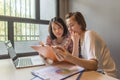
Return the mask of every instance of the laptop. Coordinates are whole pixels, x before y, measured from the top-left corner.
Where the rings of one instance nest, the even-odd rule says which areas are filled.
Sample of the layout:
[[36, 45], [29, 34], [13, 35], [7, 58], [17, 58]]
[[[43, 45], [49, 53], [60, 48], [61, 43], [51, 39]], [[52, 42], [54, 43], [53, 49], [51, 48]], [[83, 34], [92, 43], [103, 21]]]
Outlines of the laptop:
[[45, 65], [45, 63], [43, 59], [43, 57], [42, 59], [39, 55], [35, 56], [19, 57], [18, 57], [12, 45], [10, 40], [6, 41], [5, 42], [5, 46], [7, 47], [8, 53], [13, 62], [15, 67], [16, 67], [16, 69], [24, 68], [38, 66]]

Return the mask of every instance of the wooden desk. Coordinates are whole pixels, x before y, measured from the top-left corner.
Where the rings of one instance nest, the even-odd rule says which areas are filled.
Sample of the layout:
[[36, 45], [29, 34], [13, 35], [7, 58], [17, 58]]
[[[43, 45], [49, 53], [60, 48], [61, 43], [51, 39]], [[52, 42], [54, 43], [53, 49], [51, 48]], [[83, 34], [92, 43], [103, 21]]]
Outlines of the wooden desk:
[[[14, 65], [13, 64], [11, 59], [3, 59], [5, 60], [0, 60], [0, 80], [29, 80], [33, 78], [34, 77], [31, 73], [31, 71], [37, 69], [45, 67], [45, 66], [34, 67], [30, 68], [19, 69], [15, 69]], [[80, 80], [119, 80], [114, 78], [113, 78], [106, 75], [103, 75], [94, 71], [87, 71], [89, 72], [84, 72], [82, 75]], [[79, 74], [75, 75], [65, 80], [76, 80], [76, 78], [78, 75]]]
[[[105, 75], [99, 73], [95, 71], [87, 71], [89, 72], [84, 72], [81, 77], [80, 80], [119, 80], [112, 77]], [[73, 76], [70, 78], [65, 80], [76, 80], [76, 78], [78, 75], [79, 74]]]

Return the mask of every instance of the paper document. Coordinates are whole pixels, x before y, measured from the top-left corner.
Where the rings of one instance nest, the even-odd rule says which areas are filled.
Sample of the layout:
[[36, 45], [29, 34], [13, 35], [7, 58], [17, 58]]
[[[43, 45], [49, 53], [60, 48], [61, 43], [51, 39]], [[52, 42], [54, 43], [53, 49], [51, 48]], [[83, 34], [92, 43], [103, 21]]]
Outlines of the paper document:
[[40, 69], [34, 70], [32, 72], [33, 75], [38, 77], [42, 80], [61, 80], [69, 77], [77, 73], [81, 73], [79, 72], [84, 70], [84, 68], [76, 66], [77, 65], [69, 64], [64, 64], [66, 63], [55, 66], [48, 66], [44, 68]]

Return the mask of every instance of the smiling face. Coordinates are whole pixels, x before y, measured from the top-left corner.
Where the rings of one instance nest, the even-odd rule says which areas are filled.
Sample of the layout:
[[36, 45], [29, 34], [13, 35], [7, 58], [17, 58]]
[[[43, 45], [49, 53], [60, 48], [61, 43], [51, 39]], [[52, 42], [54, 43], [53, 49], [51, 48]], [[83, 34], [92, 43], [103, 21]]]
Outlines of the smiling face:
[[75, 32], [79, 34], [81, 34], [82, 30], [81, 27], [77, 22], [74, 17], [73, 15], [72, 17], [71, 17], [67, 19], [66, 18], [66, 23], [68, 27], [68, 29], [70, 33]]
[[53, 34], [57, 37], [55, 38], [61, 38], [63, 34], [64, 28], [63, 30], [63, 26], [58, 23], [54, 22], [52, 24], [52, 30]]

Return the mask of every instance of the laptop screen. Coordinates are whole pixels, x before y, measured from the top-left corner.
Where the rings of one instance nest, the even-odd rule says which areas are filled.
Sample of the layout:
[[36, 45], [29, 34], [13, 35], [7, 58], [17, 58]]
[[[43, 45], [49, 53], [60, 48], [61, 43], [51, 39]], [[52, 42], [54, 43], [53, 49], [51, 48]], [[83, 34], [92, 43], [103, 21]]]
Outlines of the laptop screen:
[[12, 57], [13, 62], [17, 57], [17, 56], [14, 49], [13, 48], [12, 44], [11, 44], [10, 40], [6, 41], [5, 40], [5, 44], [8, 50], [8, 52], [11, 59]]

